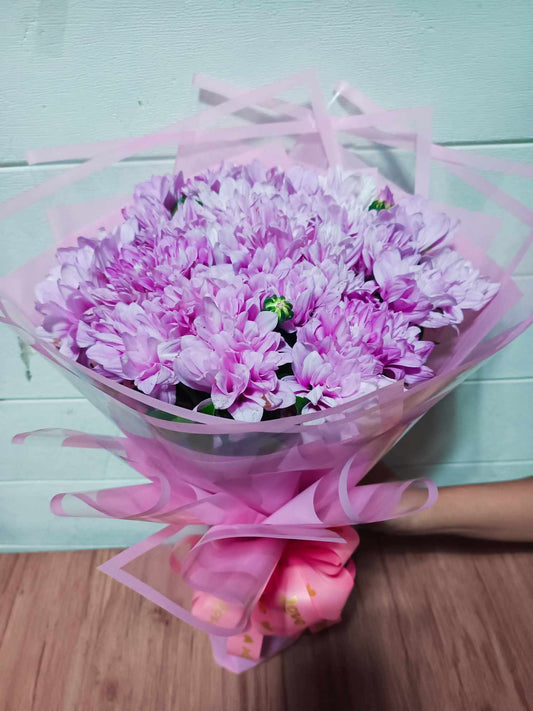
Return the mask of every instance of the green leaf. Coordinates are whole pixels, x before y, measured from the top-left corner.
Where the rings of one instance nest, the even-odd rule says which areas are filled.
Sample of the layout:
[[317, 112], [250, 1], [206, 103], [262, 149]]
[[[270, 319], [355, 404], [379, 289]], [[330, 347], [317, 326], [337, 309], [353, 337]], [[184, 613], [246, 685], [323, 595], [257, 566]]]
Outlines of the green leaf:
[[297, 414], [300, 415], [304, 407], [309, 403], [309, 399], [300, 396], [296, 396], [296, 400], [295, 405]]
[[171, 414], [158, 409], [152, 408], [146, 414], [151, 417], [162, 420], [169, 421], [186, 423], [190, 423], [192, 421]]
[[186, 200], [186, 196], [182, 195], [177, 201], [176, 203], [170, 212], [171, 217], [173, 217], [177, 210], [179, 204], [183, 204]]
[[209, 402], [201, 408], [198, 410], [203, 414], [205, 414], [214, 416], [218, 413], [217, 412], [212, 402]]

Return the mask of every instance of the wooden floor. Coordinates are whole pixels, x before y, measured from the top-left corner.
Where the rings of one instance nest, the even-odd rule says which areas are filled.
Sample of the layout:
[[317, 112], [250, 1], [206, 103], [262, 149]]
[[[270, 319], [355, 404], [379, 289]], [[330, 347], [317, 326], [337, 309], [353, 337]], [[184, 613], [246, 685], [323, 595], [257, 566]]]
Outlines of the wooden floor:
[[0, 711], [303, 711], [352, 709], [359, 711], [513, 711], [533, 709], [533, 547], [459, 541], [398, 539], [365, 533], [356, 560], [359, 576], [342, 624], [316, 635], [308, 635], [280, 656], [242, 676], [235, 676], [213, 665], [207, 638], [96, 570], [96, 566], [113, 555], [110, 551], [0, 555]]

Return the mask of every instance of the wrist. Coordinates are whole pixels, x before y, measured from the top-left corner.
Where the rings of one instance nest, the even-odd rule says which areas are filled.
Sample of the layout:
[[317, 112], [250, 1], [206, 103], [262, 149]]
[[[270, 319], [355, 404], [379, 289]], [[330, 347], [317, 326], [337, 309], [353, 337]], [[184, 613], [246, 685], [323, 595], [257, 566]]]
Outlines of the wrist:
[[[455, 523], [450, 517], [450, 488], [441, 488], [437, 500], [432, 506], [421, 511], [405, 515], [393, 520], [390, 527], [396, 532], [411, 535], [424, 535], [452, 533], [452, 529]], [[411, 509], [424, 504], [425, 493], [421, 491], [410, 492], [409, 506]]]

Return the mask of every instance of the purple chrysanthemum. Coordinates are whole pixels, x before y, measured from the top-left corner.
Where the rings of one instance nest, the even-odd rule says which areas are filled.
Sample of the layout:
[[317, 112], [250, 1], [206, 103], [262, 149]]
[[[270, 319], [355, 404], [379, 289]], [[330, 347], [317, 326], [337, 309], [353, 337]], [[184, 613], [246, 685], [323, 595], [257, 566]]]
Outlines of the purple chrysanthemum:
[[420, 329], [410, 325], [404, 316], [389, 309], [386, 304], [353, 300], [339, 303], [334, 309], [321, 308], [298, 332], [297, 341], [294, 347], [293, 367], [294, 377], [289, 379], [296, 394], [307, 399], [310, 404], [305, 409], [319, 409], [352, 399], [354, 395], [371, 391], [383, 384], [384, 379], [403, 379], [408, 385], [430, 377], [432, 373], [424, 364], [432, 350], [434, 344], [420, 339]]
[[451, 220], [417, 195], [396, 202], [389, 187], [378, 193], [370, 180], [335, 169], [323, 175], [297, 166], [284, 171], [254, 163], [242, 166], [225, 165], [185, 180], [181, 174], [156, 177], [136, 187], [131, 204], [123, 210], [124, 222], [111, 232], [101, 231], [96, 239], [79, 238], [77, 246], [57, 251], [57, 263], [36, 291], [37, 308], [43, 316], [41, 331], [67, 357], [82, 362], [104, 375], [171, 403], [176, 401], [177, 386], [194, 392], [197, 403], [204, 392], [215, 408], [242, 420], [259, 421], [266, 412], [291, 408], [297, 397], [305, 398], [305, 411], [331, 406], [399, 378], [409, 385], [432, 375], [426, 362], [434, 344], [423, 340], [421, 328], [460, 324], [465, 310], [480, 310], [498, 290], [453, 249]]

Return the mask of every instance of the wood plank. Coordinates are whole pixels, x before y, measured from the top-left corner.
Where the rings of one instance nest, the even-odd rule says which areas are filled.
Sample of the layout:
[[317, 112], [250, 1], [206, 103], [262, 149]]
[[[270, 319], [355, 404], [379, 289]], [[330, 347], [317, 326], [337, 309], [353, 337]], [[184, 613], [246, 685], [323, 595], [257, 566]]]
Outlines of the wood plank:
[[519, 379], [533, 377], [533, 365], [531, 361], [531, 354], [533, 351], [533, 328], [529, 328], [501, 351], [484, 363], [479, 369], [469, 376], [468, 381], [500, 379]]
[[111, 547], [126, 547], [142, 540], [162, 527], [158, 524], [93, 517], [83, 518], [57, 517], [50, 510], [50, 502], [55, 493], [88, 491], [136, 483], [141, 479], [135, 479], [135, 472], [131, 472], [131, 478], [111, 481], [107, 479], [94, 480], [27, 482], [0, 483], [0, 552], [58, 550], [73, 550]]
[[[349, 6], [343, 3], [316, 3], [304, 9], [301, 3], [224, 3], [214, 4], [208, 0], [182, 0], [178, 17], [167, 0], [91, 5], [53, 1], [38, 5], [32, 0], [5, 3], [3, 40], [0, 46], [0, 68], [4, 100], [0, 106], [0, 125], [5, 126], [0, 154], [4, 161], [19, 161], [29, 147], [141, 134], [190, 114], [196, 107], [196, 93], [189, 88], [192, 74], [199, 71], [254, 87], [314, 65], [328, 94], [338, 79], [352, 81], [386, 107], [433, 105], [438, 140], [487, 140], [531, 137], [531, 5], [523, 0], [514, 3], [512, 9], [494, 0], [480, 4], [452, 0], [445, 4], [417, 4], [415, 10], [409, 0], [376, 4], [366, 0]], [[381, 30], [376, 42], [376, 26]]]
[[[81, 479], [82, 469], [76, 479], [65, 480], [0, 482], [0, 553], [57, 550], [72, 550], [117, 547], [127, 547], [145, 538], [160, 528], [157, 524], [101, 518], [78, 518], [56, 517], [50, 512], [49, 502], [56, 493], [95, 490], [137, 483], [143, 480], [132, 470], [126, 466], [116, 471], [104, 471], [102, 478], [96, 478], [97, 473], [84, 468], [83, 473], [93, 474], [93, 478]], [[510, 480], [531, 476], [533, 469], [533, 461], [452, 463], [421, 465], [410, 464], [399, 466], [386, 457], [387, 462], [399, 478], [430, 477], [440, 486]], [[78, 472], [73, 469], [72, 477]]]
[[533, 443], [530, 433], [530, 424], [533, 420], [533, 379], [524, 380], [480, 381], [465, 382], [429, 411], [403, 438], [390, 453], [389, 460], [396, 465], [403, 466], [466, 462], [470, 463], [515, 460], [533, 460]]
[[[172, 170], [173, 161], [166, 159], [162, 161], [154, 160], [119, 163], [101, 172], [60, 191], [54, 196], [0, 222], [0, 242], [2, 246], [2, 260], [0, 264], [0, 275], [5, 275], [55, 244], [55, 240], [46, 215], [45, 208], [56, 205], [82, 203], [114, 196], [131, 194], [136, 184], [149, 179], [154, 174], [164, 174]], [[67, 170], [69, 165], [54, 165], [0, 168], [0, 202], [4, 201]]]
[[124, 477], [124, 471], [131, 472], [126, 466], [103, 451], [68, 448], [60, 448], [58, 444], [42, 445], [14, 445], [11, 440], [15, 434], [49, 427], [66, 428], [100, 434], [119, 435], [120, 431], [109, 420], [87, 401], [80, 399], [72, 400], [54, 400], [0, 401], [0, 480], [69, 479], [84, 479], [93, 477], [103, 478], [111, 460], [118, 477]]
[[400, 465], [394, 463], [394, 450], [383, 459], [391, 468], [396, 476], [401, 479], [407, 479], [421, 477], [429, 477], [440, 487], [459, 485], [467, 483], [471, 484], [520, 479], [531, 476], [533, 472], [533, 460], [497, 461], [489, 462], [479, 461], [444, 463], [413, 464], [409, 463]]
[[533, 701], [530, 662], [533, 651], [533, 609], [530, 604], [533, 589], [532, 546], [433, 539], [388, 539], [365, 532], [355, 559], [359, 572], [342, 623], [317, 635], [306, 635], [283, 654], [241, 676], [232, 675], [214, 665], [207, 638], [108, 577], [97, 572], [95, 567], [111, 556], [113, 551], [13, 555], [0, 556], [0, 587], [3, 603], [0, 609], [0, 707], [6, 711], [102, 711], [116, 709], [134, 711], [315, 711], [326, 708], [378, 711], [425, 711], [436, 708], [446, 711], [528, 711]]

